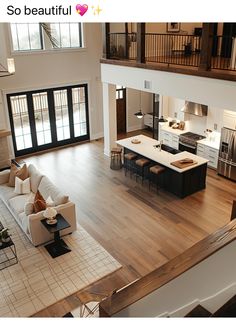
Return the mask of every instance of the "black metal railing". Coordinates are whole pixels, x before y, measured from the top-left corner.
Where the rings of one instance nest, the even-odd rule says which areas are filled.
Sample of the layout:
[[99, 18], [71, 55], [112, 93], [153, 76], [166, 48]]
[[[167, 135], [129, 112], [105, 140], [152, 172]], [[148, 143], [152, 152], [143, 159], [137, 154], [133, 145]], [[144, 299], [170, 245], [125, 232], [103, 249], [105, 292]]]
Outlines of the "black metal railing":
[[[200, 55], [202, 48], [202, 37], [200, 36], [181, 34], [168, 34], [146, 33], [145, 36], [145, 58], [146, 62], [161, 63], [171, 65], [178, 65], [194, 67], [199, 67], [200, 63]], [[236, 38], [221, 36], [213, 36], [210, 40], [212, 43], [212, 51], [211, 68], [214, 69], [236, 71]], [[122, 59], [137, 60], [137, 33], [109, 33], [110, 41], [110, 59]]]
[[125, 59], [136, 60], [137, 56], [137, 41], [136, 33], [127, 33], [129, 34], [121, 33], [111, 33], [109, 34], [110, 40], [110, 58], [115, 59]]
[[212, 39], [212, 52], [211, 67], [212, 69], [229, 70], [236, 70], [236, 38], [229, 37], [223, 36], [213, 36]]
[[161, 34], [147, 33], [145, 42], [146, 48], [146, 62], [153, 62], [179, 65], [199, 67], [201, 45], [201, 37], [192, 35], [185, 35], [165, 34]]

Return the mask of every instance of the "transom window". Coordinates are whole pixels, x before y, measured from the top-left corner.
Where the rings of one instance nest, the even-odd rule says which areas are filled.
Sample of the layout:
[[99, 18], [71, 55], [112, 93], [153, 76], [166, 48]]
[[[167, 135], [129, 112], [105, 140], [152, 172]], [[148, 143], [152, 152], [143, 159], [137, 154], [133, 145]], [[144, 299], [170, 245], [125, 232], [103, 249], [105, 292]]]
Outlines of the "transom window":
[[82, 47], [82, 31], [81, 29], [82, 27], [80, 23], [52, 23], [51, 25], [50, 23], [52, 35], [56, 41], [59, 48], [69, 48]]
[[34, 50], [38, 50], [43, 49], [42, 38], [42, 32], [39, 24], [37, 23], [31, 23], [33, 24], [25, 23], [11, 23], [11, 30], [13, 49], [15, 51]]
[[[30, 23], [11, 23], [10, 26], [12, 41], [13, 51], [23, 51], [48, 50], [57, 48], [61, 49], [66, 48], [79, 48], [83, 47], [83, 40], [82, 23], [54, 23], [50, 24]], [[48, 37], [53, 39], [54, 44], [45, 39]], [[47, 30], [44, 29], [47, 28]]]

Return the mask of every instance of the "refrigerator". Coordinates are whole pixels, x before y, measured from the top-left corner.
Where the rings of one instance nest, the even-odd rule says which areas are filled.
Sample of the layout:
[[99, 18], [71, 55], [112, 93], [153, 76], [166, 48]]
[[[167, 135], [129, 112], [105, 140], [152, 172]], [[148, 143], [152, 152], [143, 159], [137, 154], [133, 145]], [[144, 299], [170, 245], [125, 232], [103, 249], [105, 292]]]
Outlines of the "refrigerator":
[[231, 129], [223, 127], [221, 131], [221, 137], [219, 154], [217, 172], [221, 175], [236, 181], [236, 130]]

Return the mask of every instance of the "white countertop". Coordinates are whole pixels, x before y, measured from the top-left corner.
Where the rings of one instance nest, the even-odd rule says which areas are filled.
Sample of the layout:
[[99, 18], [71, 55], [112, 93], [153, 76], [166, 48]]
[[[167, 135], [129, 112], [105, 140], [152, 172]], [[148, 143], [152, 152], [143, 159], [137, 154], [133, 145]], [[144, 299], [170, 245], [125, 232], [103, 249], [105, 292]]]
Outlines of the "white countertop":
[[[153, 146], [158, 144], [160, 142], [144, 135], [139, 135], [128, 138], [116, 141], [116, 143], [137, 153], [143, 156], [175, 171], [181, 173], [204, 164], [208, 162], [208, 160], [204, 158], [198, 156], [185, 151], [182, 152], [175, 155], [165, 151], [159, 151]], [[172, 165], [171, 166], [171, 162], [183, 159], [185, 158], [190, 158], [197, 162], [197, 164], [191, 165], [188, 168], [180, 169]], [[138, 144], [134, 144], [130, 141], [135, 138], [142, 142]]]
[[188, 130], [184, 130], [174, 129], [170, 127], [167, 125], [163, 125], [162, 127], [161, 125], [161, 130], [168, 132], [172, 134], [175, 134], [179, 136], [181, 134], [188, 132]]
[[211, 138], [206, 138], [198, 141], [197, 143], [199, 143], [211, 148], [219, 150], [220, 146], [220, 143], [221, 133], [217, 132], [213, 132], [210, 137]]
[[203, 139], [196, 142], [199, 143], [211, 148], [218, 150], [219, 150], [220, 146], [220, 141], [212, 141], [208, 139]]

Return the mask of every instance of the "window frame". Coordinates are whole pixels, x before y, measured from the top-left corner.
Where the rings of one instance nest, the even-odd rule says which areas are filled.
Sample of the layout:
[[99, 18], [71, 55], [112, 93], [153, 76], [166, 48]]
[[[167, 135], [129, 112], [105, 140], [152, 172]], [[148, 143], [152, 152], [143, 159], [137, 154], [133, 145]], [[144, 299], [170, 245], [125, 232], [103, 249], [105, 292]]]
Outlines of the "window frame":
[[[39, 49], [22, 49], [16, 50], [14, 49], [13, 40], [11, 29], [11, 24], [10, 22], [8, 25], [10, 42], [11, 46], [11, 51], [12, 53], [16, 53], [21, 52], [21, 53], [36, 52], [42, 52], [44, 49], [45, 42], [44, 41], [44, 37], [42, 27], [38, 26], [39, 28], [39, 39], [40, 37], [41, 48]], [[29, 25], [31, 23], [22, 23], [21, 24], [25, 24]], [[13, 24], [19, 24], [21, 23], [12, 23]], [[33, 23], [31, 24], [35, 24], [37, 23]]]
[[[74, 84], [61, 86], [54, 86], [46, 88], [34, 89], [21, 91], [17, 92], [13, 91], [7, 92], [5, 94], [8, 108], [9, 120], [12, 133], [12, 138], [15, 156], [20, 156], [38, 152], [48, 150], [62, 146], [66, 146], [70, 144], [74, 144], [79, 142], [83, 142], [90, 141], [90, 123], [89, 100], [89, 84], [85, 82], [85, 83]], [[19, 96], [21, 95], [25, 95], [27, 96], [29, 120], [31, 124], [30, 126], [31, 130], [32, 143], [32, 147], [21, 150], [17, 150], [16, 138], [15, 133], [11, 104], [10, 100], [12, 96]], [[47, 92], [48, 105], [51, 123], [52, 142], [42, 145], [38, 145], [37, 142], [35, 122], [33, 106], [32, 95], [37, 93]], [[67, 94], [68, 106], [70, 125], [70, 131], [71, 135], [70, 139], [66, 139], [59, 141], [57, 140], [56, 125], [55, 121], [56, 121], [54, 110], [54, 104], [53, 91], [56, 90], [67, 90]], [[80, 87], [84, 88], [85, 97], [86, 119], [86, 134], [79, 136], [75, 136], [73, 125], [74, 125], [73, 121], [72, 98], [72, 89], [75, 88], [80, 88]]]
[[7, 29], [9, 37], [9, 42], [11, 54], [13, 56], [33, 55], [54, 53], [73, 52], [71, 51], [78, 52], [82, 52], [87, 51], [86, 42], [86, 27], [84, 23], [80, 23], [81, 25], [81, 35], [82, 35], [81, 39], [83, 47], [64, 47], [60, 48], [60, 47], [56, 48], [48, 46], [47, 45], [48, 39], [46, 42], [45, 40], [47, 36], [46, 35], [44, 31], [40, 28], [41, 29], [42, 45], [42, 49], [28, 50], [14, 50], [13, 47], [13, 42], [10, 23], [7, 23]]
[[[84, 39], [84, 34], [83, 23], [77, 22], [69, 22], [69, 24], [75, 23], [76, 23], [80, 26], [78, 26], [79, 32], [79, 41], [80, 45], [75, 47], [53, 47], [53, 45], [51, 50], [71, 50], [81, 49], [85, 48]], [[68, 24], [67, 22], [53, 22], [49, 24], [59, 24], [59, 26], [63, 24]], [[71, 38], [70, 41], [71, 43]]]

